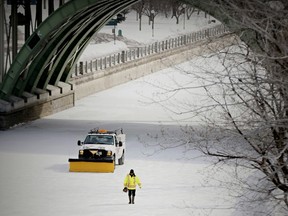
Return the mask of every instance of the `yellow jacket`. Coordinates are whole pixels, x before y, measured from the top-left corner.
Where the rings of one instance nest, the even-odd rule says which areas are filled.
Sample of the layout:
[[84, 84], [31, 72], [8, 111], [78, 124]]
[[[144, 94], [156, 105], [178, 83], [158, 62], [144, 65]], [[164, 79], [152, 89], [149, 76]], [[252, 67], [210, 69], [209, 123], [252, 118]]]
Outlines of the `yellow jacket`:
[[132, 176], [128, 174], [125, 178], [124, 181], [124, 187], [126, 187], [130, 190], [135, 190], [136, 188], [137, 183], [138, 185], [141, 189], [141, 184], [140, 179], [136, 176], [134, 176], [130, 177]]

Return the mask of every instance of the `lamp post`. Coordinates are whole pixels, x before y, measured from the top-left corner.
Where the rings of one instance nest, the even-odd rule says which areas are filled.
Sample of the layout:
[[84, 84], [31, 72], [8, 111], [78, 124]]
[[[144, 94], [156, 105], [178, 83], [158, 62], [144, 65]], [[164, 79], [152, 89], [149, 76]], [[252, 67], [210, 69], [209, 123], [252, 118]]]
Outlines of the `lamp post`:
[[153, 10], [151, 10], [151, 14], [152, 24], [152, 37], [154, 37], [154, 21], [155, 11]]
[[183, 22], [183, 28], [185, 31], [185, 25], [186, 11], [186, 4], [184, 4], [182, 5], [184, 12], [183, 13], [184, 17]]

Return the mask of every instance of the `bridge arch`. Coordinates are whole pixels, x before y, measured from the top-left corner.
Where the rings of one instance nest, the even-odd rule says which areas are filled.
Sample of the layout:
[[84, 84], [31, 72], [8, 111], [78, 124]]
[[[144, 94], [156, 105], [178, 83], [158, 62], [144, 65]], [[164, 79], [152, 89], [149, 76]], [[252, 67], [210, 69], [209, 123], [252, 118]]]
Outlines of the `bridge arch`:
[[57, 85], [59, 81], [67, 82], [70, 76], [70, 70], [89, 42], [92, 36], [108, 21], [114, 16], [126, 8], [140, 0], [71, 0], [58, 9], [45, 20], [27, 40], [15, 58], [0, 87], [0, 98], [6, 100], [12, 95], [21, 96], [24, 91], [32, 92], [36, 88], [46, 89], [48, 84]]

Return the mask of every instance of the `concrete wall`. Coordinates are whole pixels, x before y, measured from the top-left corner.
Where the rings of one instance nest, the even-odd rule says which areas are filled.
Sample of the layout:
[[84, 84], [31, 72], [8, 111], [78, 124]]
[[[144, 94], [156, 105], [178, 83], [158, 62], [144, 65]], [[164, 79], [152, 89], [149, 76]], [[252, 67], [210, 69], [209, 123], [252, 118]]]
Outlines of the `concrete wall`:
[[0, 130], [3, 130], [8, 129], [13, 126], [23, 123], [31, 121], [47, 116], [61, 111], [67, 109], [72, 108], [74, 105], [75, 100], [74, 95], [74, 91], [70, 91], [70, 92], [63, 94], [59, 94], [56, 98], [56, 96], [52, 97], [48, 97], [44, 100], [40, 100], [35, 103], [24, 106], [17, 109], [14, 109], [9, 112], [4, 112], [0, 113]]

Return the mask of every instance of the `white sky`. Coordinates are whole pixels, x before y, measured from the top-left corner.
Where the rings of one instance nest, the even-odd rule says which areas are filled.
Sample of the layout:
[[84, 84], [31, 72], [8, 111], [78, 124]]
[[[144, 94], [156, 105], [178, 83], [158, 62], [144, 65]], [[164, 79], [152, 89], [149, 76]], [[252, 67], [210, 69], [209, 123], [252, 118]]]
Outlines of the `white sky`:
[[[1, 173], [0, 188], [0, 203], [1, 215], [6, 216], [75, 216], [107, 216], [166, 216], [170, 215], [185, 216], [223, 216], [252, 215], [237, 205], [242, 198], [232, 197], [233, 191], [227, 189], [223, 183], [232, 179], [230, 173], [234, 168], [227, 165], [219, 169], [214, 168], [209, 161], [199, 158], [198, 152], [191, 152], [184, 155], [181, 148], [163, 151], [149, 156], [155, 149], [144, 147], [143, 143], [156, 144], [155, 140], [149, 138], [146, 134], [154, 135], [160, 132], [161, 127], [177, 131], [178, 124], [170, 120], [175, 117], [156, 104], [149, 105], [149, 100], [159, 89], [151, 87], [151, 81], [159, 83], [167, 83], [180, 72], [173, 69], [168, 69], [128, 83], [111, 88], [78, 101], [74, 108], [4, 131], [0, 131], [0, 169]], [[125, 165], [116, 167], [115, 173], [69, 173], [68, 159], [77, 157], [78, 152], [77, 139], [83, 139], [88, 131], [95, 127], [110, 129], [123, 128], [127, 138], [127, 151]], [[133, 16], [119, 26], [122, 30], [125, 37], [146, 43], [183, 33], [183, 25], [177, 26], [156, 17], [155, 30], [155, 38], [151, 38], [150, 27], [143, 22], [143, 33], [138, 32]], [[128, 196], [122, 192], [124, 176], [132, 168], [143, 183], [143, 188], [137, 190], [136, 205], [128, 205]], [[208, 20], [203, 18], [203, 13], [202, 18], [195, 16], [190, 22], [186, 20], [186, 32], [208, 27]], [[104, 46], [106, 51], [117, 50], [119, 45], [125, 48], [122, 42], [116, 41], [116, 45], [110, 42]], [[105, 27], [101, 32], [110, 32], [109, 27]], [[98, 55], [97, 45], [93, 51]], [[190, 67], [188, 62], [182, 67]], [[184, 156], [195, 160], [186, 160]]]

